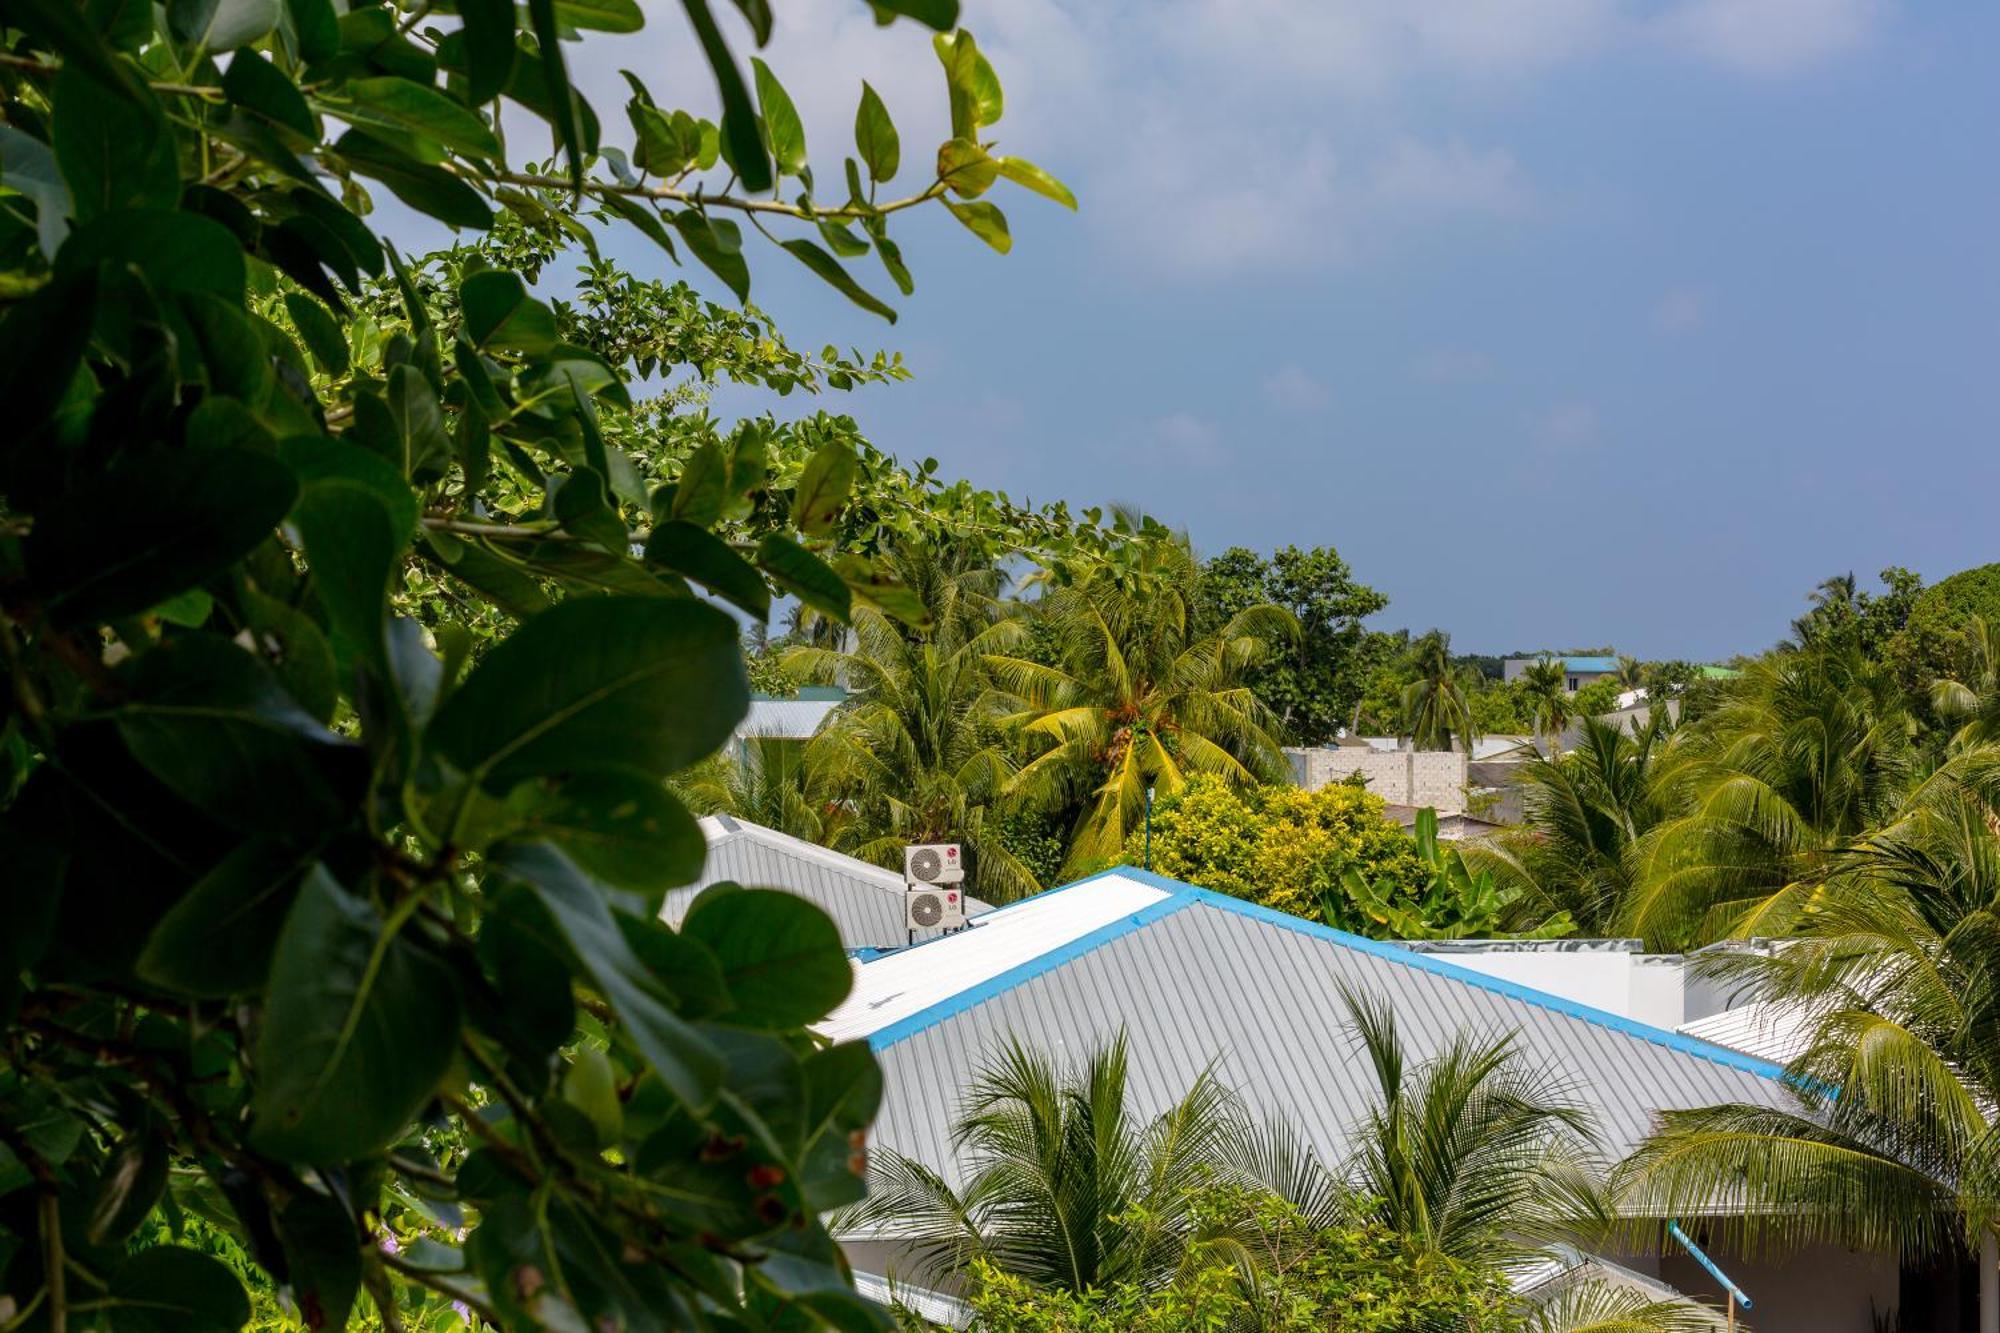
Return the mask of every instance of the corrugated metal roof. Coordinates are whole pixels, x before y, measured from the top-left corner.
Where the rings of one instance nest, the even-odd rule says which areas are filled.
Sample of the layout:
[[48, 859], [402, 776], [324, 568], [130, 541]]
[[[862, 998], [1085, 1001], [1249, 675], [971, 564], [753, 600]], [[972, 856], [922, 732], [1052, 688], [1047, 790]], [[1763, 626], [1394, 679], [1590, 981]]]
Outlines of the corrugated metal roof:
[[828, 716], [840, 705], [840, 701], [827, 699], [752, 699], [746, 715], [735, 731], [737, 735], [745, 737], [764, 737], [784, 739], [807, 739], [815, 735]]
[[[1063, 891], [1057, 899], [1072, 922], [1098, 897], [1120, 909], [1107, 923], [996, 975], [980, 958], [983, 931], [968, 931], [917, 950], [933, 975], [988, 973], [927, 1008], [878, 1025], [871, 1034], [889, 1085], [874, 1141], [958, 1177], [960, 1164], [949, 1138], [963, 1092], [1010, 1036], [1074, 1062], [1124, 1028], [1130, 1045], [1132, 1094], [1140, 1114], [1157, 1114], [1209, 1066], [1258, 1114], [1292, 1121], [1326, 1161], [1345, 1159], [1348, 1131], [1373, 1103], [1375, 1082], [1347, 1025], [1340, 985], [1389, 998], [1412, 1063], [1430, 1058], [1460, 1031], [1512, 1035], [1536, 1067], [1555, 1072], [1593, 1113], [1604, 1151], [1621, 1157], [1648, 1131], [1658, 1110], [1733, 1101], [1788, 1105], [1776, 1065], [1474, 972], [1447, 962], [1132, 870], [1119, 870]], [[858, 990], [873, 992], [872, 972], [897, 959], [861, 966]], [[1163, 891], [1134, 912], [1143, 886]]]
[[888, 1033], [895, 1026], [949, 1001], [969, 1002], [970, 995], [1016, 968], [1042, 960], [1171, 896], [1159, 887], [1120, 878], [1101, 878], [1042, 893], [989, 912], [958, 933], [866, 963], [857, 969], [855, 987], [843, 1005], [816, 1027], [835, 1041]]
[[[707, 816], [700, 820], [709, 847], [701, 878], [694, 884], [668, 892], [661, 917], [677, 927], [697, 893], [712, 884], [727, 880], [750, 886], [781, 889], [814, 902], [834, 921], [846, 949], [900, 949], [908, 944], [904, 913], [905, 884], [900, 874], [777, 831], [728, 816]], [[986, 903], [968, 897], [968, 912], [983, 913], [991, 910]]]
[[1812, 1032], [1805, 1014], [1794, 1007], [1768, 1001], [1756, 1001], [1681, 1025], [1677, 1030], [1684, 1035], [1710, 1042], [1759, 1058], [1779, 1063], [1788, 1063], [1804, 1053], [1811, 1043]]

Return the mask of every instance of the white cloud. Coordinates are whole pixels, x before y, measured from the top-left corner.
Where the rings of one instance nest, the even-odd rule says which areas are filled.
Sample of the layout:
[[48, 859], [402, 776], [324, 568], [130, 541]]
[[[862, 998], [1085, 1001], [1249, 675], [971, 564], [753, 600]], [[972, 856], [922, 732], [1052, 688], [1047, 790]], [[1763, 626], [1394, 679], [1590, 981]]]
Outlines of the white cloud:
[[1185, 466], [1209, 466], [1221, 461], [1221, 435], [1214, 426], [1184, 409], [1154, 420], [1146, 428], [1143, 452], [1148, 456]]
[[1706, 324], [1711, 299], [1706, 291], [1698, 288], [1679, 288], [1666, 292], [1656, 303], [1652, 312], [1652, 324], [1659, 332], [1679, 334], [1696, 331]]
[[1296, 364], [1287, 363], [1262, 379], [1261, 386], [1266, 400], [1284, 412], [1308, 412], [1323, 408], [1331, 401], [1331, 392], [1327, 385]]
[[1437, 384], [1461, 384], [1487, 381], [1494, 377], [1496, 368], [1491, 357], [1484, 353], [1465, 349], [1439, 348], [1425, 352], [1414, 358], [1410, 366], [1410, 375], [1423, 382]]
[[1884, 0], [1688, 0], [1660, 17], [1657, 28], [1673, 45], [1706, 59], [1749, 74], [1768, 75], [1789, 74], [1859, 49], [1872, 37], [1887, 15]]
[[1569, 401], [1555, 404], [1529, 416], [1526, 423], [1531, 441], [1547, 454], [1566, 454], [1584, 451], [1599, 442], [1602, 433], [1598, 412], [1592, 404], [1582, 401]]

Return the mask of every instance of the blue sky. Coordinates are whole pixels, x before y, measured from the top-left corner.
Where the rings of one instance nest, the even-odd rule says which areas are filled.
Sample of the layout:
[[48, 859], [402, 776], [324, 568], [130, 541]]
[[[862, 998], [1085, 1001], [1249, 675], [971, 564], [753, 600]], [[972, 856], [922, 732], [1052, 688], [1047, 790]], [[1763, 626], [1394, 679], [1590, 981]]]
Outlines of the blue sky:
[[[2000, 257], [1999, 5], [1875, 0], [965, 0], [964, 15], [1007, 84], [1000, 150], [1027, 155], [1065, 178], [1083, 202], [1079, 215], [1001, 185], [1017, 244], [1003, 259], [935, 209], [900, 230], [919, 285], [895, 328], [853, 309], [773, 250], [757, 257], [755, 296], [796, 342], [902, 349], [916, 380], [835, 399], [882, 447], [1027, 498], [1133, 502], [1190, 531], [1199, 547], [1333, 544], [1393, 601], [1379, 624], [1446, 627], [1467, 652], [1607, 642], [1639, 655], [1711, 658], [1769, 646], [1821, 576], [1906, 563], [1930, 579], [2000, 557]], [[858, 3], [792, 0], [768, 56], [801, 106], [820, 173], [837, 175], [863, 74], [889, 101], [913, 175], [943, 133], [942, 79], [918, 29], [875, 29]], [[662, 12], [644, 35], [587, 44], [582, 76], [605, 111], [619, 104], [617, 65], [643, 69], [662, 99], [700, 109], [711, 94], [676, 20]], [[643, 243], [614, 247], [643, 272], [667, 268]]]

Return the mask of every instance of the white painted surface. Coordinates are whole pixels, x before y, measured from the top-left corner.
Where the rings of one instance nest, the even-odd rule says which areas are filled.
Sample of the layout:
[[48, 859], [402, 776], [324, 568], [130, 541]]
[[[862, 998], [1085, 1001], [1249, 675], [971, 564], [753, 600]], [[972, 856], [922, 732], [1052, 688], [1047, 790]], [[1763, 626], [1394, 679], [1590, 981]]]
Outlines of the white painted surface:
[[973, 921], [964, 931], [855, 966], [855, 988], [846, 1001], [815, 1029], [836, 1041], [863, 1037], [999, 976], [1169, 896], [1165, 890], [1113, 874], [1040, 895], [995, 910]]

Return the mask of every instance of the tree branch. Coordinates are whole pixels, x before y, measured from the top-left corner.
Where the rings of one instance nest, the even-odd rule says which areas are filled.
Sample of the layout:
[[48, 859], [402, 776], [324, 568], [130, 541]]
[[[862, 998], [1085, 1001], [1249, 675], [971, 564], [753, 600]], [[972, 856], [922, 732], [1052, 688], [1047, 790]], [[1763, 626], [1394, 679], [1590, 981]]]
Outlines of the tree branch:
[[[876, 205], [844, 204], [836, 207], [807, 209], [781, 200], [752, 199], [726, 193], [708, 195], [698, 188], [691, 191], [669, 186], [628, 185], [598, 180], [585, 180], [585, 191], [751, 213], [775, 214], [802, 220], [854, 221], [910, 209], [942, 197], [947, 189], [943, 181], [937, 181], [918, 194]], [[569, 179], [524, 172], [505, 171], [492, 173], [463, 173], [474, 177], [536, 188], [567, 191], [572, 187]]]

